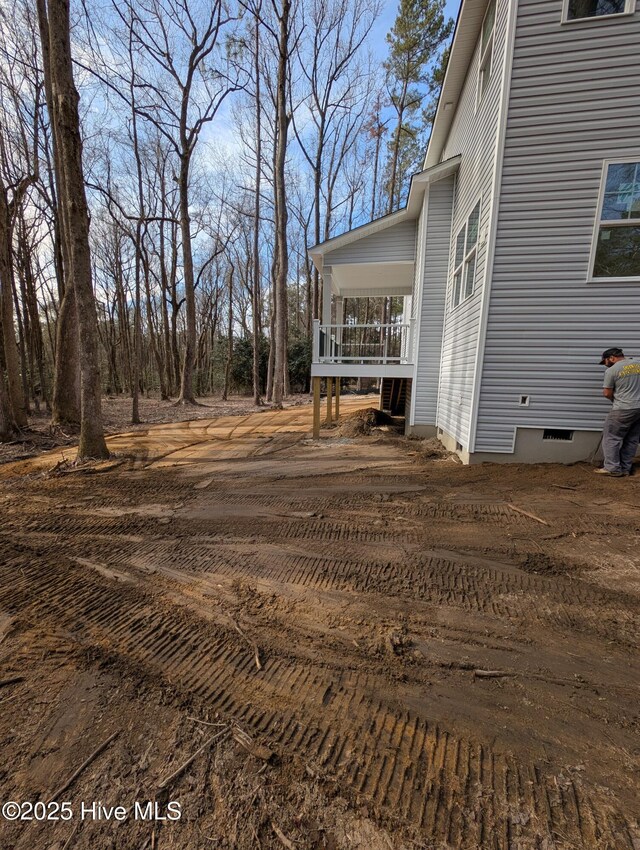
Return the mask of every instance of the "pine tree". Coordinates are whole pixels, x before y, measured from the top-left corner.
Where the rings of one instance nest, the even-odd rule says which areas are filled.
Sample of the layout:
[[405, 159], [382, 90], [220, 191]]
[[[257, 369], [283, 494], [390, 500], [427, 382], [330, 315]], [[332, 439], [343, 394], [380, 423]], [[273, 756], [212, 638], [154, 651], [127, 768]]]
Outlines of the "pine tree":
[[419, 167], [419, 161], [424, 149], [423, 128], [420, 122], [420, 108], [426, 96], [430, 79], [430, 69], [438, 59], [438, 51], [448, 38], [453, 26], [453, 21], [444, 18], [444, 0], [400, 0], [399, 10], [391, 32], [386, 35], [390, 49], [389, 58], [385, 61], [386, 83], [391, 105], [395, 113], [395, 128], [389, 143], [389, 159], [387, 165], [387, 185], [388, 213], [398, 208], [401, 200], [404, 178]]

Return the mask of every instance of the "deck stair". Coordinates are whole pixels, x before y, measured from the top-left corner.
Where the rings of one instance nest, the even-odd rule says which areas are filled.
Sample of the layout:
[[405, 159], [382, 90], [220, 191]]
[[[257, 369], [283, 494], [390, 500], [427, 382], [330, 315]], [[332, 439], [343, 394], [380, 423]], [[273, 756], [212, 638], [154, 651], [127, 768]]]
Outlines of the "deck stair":
[[382, 410], [388, 412], [394, 416], [404, 416], [407, 401], [409, 397], [410, 389], [410, 380], [405, 378], [383, 378], [381, 384], [381, 397], [380, 406]]

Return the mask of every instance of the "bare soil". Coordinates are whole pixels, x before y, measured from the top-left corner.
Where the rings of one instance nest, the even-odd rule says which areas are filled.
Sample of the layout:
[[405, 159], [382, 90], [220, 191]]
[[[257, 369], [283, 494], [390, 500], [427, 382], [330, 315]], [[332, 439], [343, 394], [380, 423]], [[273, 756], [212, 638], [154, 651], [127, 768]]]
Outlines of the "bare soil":
[[[47, 800], [71, 779], [60, 800], [132, 806], [135, 800], [180, 801], [180, 821], [95, 821], [0, 823], [0, 847], [12, 850], [263, 848], [519, 850], [638, 849], [640, 562], [638, 543], [639, 477], [603, 480], [586, 465], [461, 465], [430, 441], [410, 440], [374, 425], [369, 436], [347, 437], [338, 425], [315, 443], [308, 438], [310, 407], [147, 428], [109, 440], [118, 460], [81, 468], [60, 466], [57, 452], [0, 469], [0, 747], [0, 800]], [[346, 400], [342, 409], [354, 413], [372, 400]]]
[[[222, 416], [241, 415], [270, 410], [271, 406], [266, 404], [257, 409], [251, 396], [230, 396], [225, 402], [218, 397], [199, 397], [197, 405], [178, 405], [173, 401], [163, 401], [159, 397], [141, 396], [139, 400], [140, 425], [131, 425], [132, 401], [127, 395], [102, 397], [103, 422], [106, 434], [116, 434], [126, 430], [133, 432], [145, 430], [150, 424], [192, 421]], [[60, 447], [76, 447], [78, 440], [79, 428], [54, 426], [50, 425], [50, 416], [44, 409], [39, 412], [33, 410], [29, 417], [28, 426], [15, 441], [8, 444], [0, 442], [0, 464], [36, 457], [45, 451]], [[309, 403], [309, 396], [300, 394], [289, 397], [284, 403], [284, 409]]]

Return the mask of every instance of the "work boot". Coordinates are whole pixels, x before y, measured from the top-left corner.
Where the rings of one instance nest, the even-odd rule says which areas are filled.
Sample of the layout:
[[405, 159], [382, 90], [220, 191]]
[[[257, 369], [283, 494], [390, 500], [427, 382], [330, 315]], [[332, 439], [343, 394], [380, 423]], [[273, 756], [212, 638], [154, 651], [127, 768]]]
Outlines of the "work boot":
[[604, 468], [600, 468], [593, 471], [597, 474], [606, 475], [612, 477], [625, 477], [626, 473], [619, 471], [610, 471]]

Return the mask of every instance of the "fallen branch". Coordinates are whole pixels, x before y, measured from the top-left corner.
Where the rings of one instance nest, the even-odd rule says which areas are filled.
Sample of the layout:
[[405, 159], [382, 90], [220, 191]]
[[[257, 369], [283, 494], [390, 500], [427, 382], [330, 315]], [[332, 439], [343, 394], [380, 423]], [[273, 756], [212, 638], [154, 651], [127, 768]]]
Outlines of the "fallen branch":
[[172, 773], [163, 780], [159, 785], [157, 789], [157, 794], [167, 789], [170, 784], [177, 778], [191, 765], [198, 755], [211, 746], [211, 745], [229, 734], [229, 729], [224, 729], [211, 737], [182, 764]]
[[55, 801], [63, 792], [67, 790], [78, 777], [107, 747], [120, 734], [117, 730], [93, 752], [72, 775], [56, 792], [49, 797], [50, 801]]
[[271, 825], [276, 835], [283, 845], [288, 850], [295, 850], [295, 846], [284, 834], [275, 823], [272, 819]]
[[273, 751], [267, 746], [258, 743], [247, 733], [238, 726], [234, 726], [232, 734], [235, 741], [253, 756], [262, 760], [267, 763], [273, 759], [274, 755]]
[[482, 678], [487, 679], [509, 677], [516, 677], [519, 675], [517, 672], [509, 671], [492, 670], [474, 669], [473, 673], [475, 678]]
[[204, 725], [215, 727], [219, 728], [225, 726], [225, 724], [220, 722], [213, 722], [205, 721], [188, 715], [187, 719]]
[[260, 659], [258, 645], [248, 637], [243, 631], [235, 620], [231, 615], [227, 615], [231, 621], [235, 629], [253, 650], [255, 663], [258, 670], [262, 670], [262, 665]]
[[515, 506], [514, 504], [508, 503], [508, 507], [518, 513], [528, 517], [544, 525], [549, 526], [548, 522], [533, 514]]
[[25, 680], [25, 676], [15, 676], [6, 679], [0, 680], [0, 687], [2, 687], [21, 682]]
[[575, 487], [566, 485], [555, 484], [551, 484], [551, 486], [557, 488], [570, 490], [575, 491], [579, 488]]
[[63, 453], [62, 459], [60, 460], [52, 467], [44, 473], [44, 477], [48, 477], [53, 476], [59, 474], [61, 470], [70, 464], [70, 461], [65, 458]]

